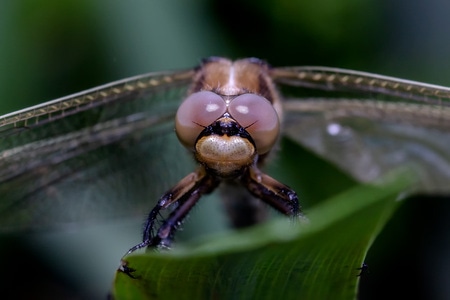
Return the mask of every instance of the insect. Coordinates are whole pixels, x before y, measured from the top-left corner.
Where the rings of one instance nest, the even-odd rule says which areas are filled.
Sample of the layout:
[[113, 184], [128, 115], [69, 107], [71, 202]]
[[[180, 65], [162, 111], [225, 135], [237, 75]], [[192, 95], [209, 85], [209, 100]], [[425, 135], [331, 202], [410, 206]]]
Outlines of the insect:
[[[448, 150], [450, 143], [450, 88], [356, 71], [322, 67], [293, 67], [273, 68], [261, 60], [251, 58], [234, 61], [213, 57], [203, 61], [199, 67], [188, 70], [153, 73], [125, 79], [9, 114], [0, 117], [0, 220], [1, 230], [33, 229], [71, 222], [81, 219], [98, 219], [140, 213], [147, 208], [149, 199], [160, 199], [148, 216], [142, 243], [130, 248], [130, 252], [143, 247], [169, 247], [182, 221], [202, 194], [212, 192], [221, 182], [225, 183], [226, 208], [235, 227], [245, 227], [261, 221], [265, 203], [290, 216], [301, 215], [297, 193], [259, 170], [273, 150], [281, 133], [333, 162], [360, 181], [372, 181], [398, 166], [410, 165], [419, 179], [415, 192], [450, 193], [450, 156]], [[243, 198], [227, 191], [237, 183], [246, 188], [249, 198]], [[197, 168], [186, 157], [184, 147], [172, 145], [177, 137], [199, 162]], [[172, 209], [168, 216], [159, 221], [160, 212]], [[183, 171], [188, 176], [175, 177]], [[181, 179], [174, 187], [168, 185]]]
[[[282, 113], [280, 100], [269, 77], [267, 64], [257, 59], [246, 59], [233, 62], [222, 58], [211, 58], [204, 61], [196, 73], [187, 97], [177, 111], [175, 125], [176, 134], [183, 145], [192, 151], [200, 165], [196, 171], [189, 174], [162, 196], [155, 208], [150, 213], [145, 227], [143, 242], [132, 248], [129, 252], [148, 246], [160, 246], [169, 247], [172, 241], [174, 232], [191, 209], [203, 194], [212, 192], [222, 181], [238, 182], [247, 188], [252, 195], [288, 216], [297, 216], [300, 212], [298, 197], [292, 189], [261, 172], [259, 168], [277, 140], [279, 134], [280, 120]], [[248, 207], [250, 200], [238, 199], [227, 199], [235, 227], [248, 226], [255, 222], [255, 212]], [[175, 203], [178, 204], [154, 235], [154, 223], [161, 209], [164, 209]], [[235, 203], [242, 200], [245, 203]]]

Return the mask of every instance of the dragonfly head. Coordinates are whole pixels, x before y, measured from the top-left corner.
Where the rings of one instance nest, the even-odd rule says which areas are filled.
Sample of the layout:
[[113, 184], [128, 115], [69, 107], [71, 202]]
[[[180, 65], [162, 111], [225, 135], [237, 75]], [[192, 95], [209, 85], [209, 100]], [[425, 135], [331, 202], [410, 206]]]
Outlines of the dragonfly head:
[[176, 117], [176, 133], [182, 144], [193, 151], [198, 161], [221, 176], [225, 174], [231, 174], [238, 172], [252, 163], [257, 155], [265, 154], [269, 152], [277, 140], [279, 133], [279, 119], [277, 113], [271, 103], [263, 97], [252, 93], [246, 93], [232, 97], [220, 95], [211, 91], [201, 91], [190, 95], [179, 107]]

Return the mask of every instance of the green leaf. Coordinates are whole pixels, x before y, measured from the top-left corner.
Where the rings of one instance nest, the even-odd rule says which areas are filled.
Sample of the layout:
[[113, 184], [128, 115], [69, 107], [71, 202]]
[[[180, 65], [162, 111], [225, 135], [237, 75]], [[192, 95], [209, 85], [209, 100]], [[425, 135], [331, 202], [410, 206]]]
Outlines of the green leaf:
[[123, 272], [117, 271], [112, 293], [115, 299], [275, 299], [355, 299], [357, 292], [359, 269], [369, 247], [400, 202], [396, 200], [399, 193], [412, 183], [410, 177], [401, 175], [384, 181], [376, 186], [359, 186], [318, 204], [309, 211], [307, 217], [297, 222], [280, 219], [245, 230], [220, 235], [189, 245], [176, 245], [173, 250], [161, 252], [149, 252], [126, 257], [127, 266], [136, 270], [133, 274], [136, 278], [132, 278]]

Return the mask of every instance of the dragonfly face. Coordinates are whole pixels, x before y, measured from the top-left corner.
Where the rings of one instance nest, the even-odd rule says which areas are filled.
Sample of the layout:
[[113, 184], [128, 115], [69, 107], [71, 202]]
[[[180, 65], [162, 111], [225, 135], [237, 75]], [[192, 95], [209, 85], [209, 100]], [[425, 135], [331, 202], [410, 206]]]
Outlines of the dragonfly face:
[[[237, 181], [253, 195], [288, 215], [297, 215], [299, 210], [296, 193], [259, 170], [278, 139], [279, 133], [313, 150], [363, 182], [374, 180], [398, 166], [411, 165], [419, 180], [415, 190], [430, 193], [450, 193], [450, 133], [450, 88], [443, 87], [361, 72], [321, 67], [296, 67], [272, 68], [256, 59], [233, 61], [213, 57], [194, 70], [154, 73], [126, 79], [9, 114], [0, 117], [0, 191], [2, 198], [0, 205], [0, 223], [2, 231], [46, 227], [65, 222], [140, 213], [148, 208], [148, 199], [160, 199], [150, 214], [143, 243], [134, 248], [170, 244], [174, 232], [199, 197], [214, 190], [221, 182], [225, 184]], [[192, 152], [199, 164], [197, 171], [182, 148], [173, 144], [177, 138]], [[157, 229], [154, 224], [159, 212], [177, 206]], [[171, 188], [183, 173], [188, 175]], [[242, 218], [241, 214], [231, 212], [234, 219]], [[256, 218], [247, 224], [243, 219], [243, 227], [260, 220]], [[242, 210], [253, 210], [253, 203]], [[247, 203], [239, 199], [239, 205]]]

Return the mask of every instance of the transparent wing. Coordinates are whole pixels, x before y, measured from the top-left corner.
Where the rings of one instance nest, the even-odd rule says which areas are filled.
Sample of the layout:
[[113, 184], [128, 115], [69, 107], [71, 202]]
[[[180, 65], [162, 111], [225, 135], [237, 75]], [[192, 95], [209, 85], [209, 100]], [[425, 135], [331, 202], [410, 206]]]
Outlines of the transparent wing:
[[443, 87], [361, 72], [322, 67], [275, 68], [272, 75], [276, 82], [284, 86], [283, 91], [285, 98], [286, 117], [285, 134], [334, 163], [360, 181], [371, 181], [398, 167], [408, 165], [420, 178], [420, 185], [416, 187], [418, 192], [438, 194], [450, 194], [450, 88]]
[[173, 118], [178, 105], [183, 98], [190, 83], [193, 71], [148, 74], [115, 82], [0, 117], [0, 231], [24, 229], [37, 229], [66, 225], [76, 221], [95, 221], [107, 218], [137, 215], [143, 218], [162, 193], [191, 169], [190, 157], [177, 142], [173, 129]]

